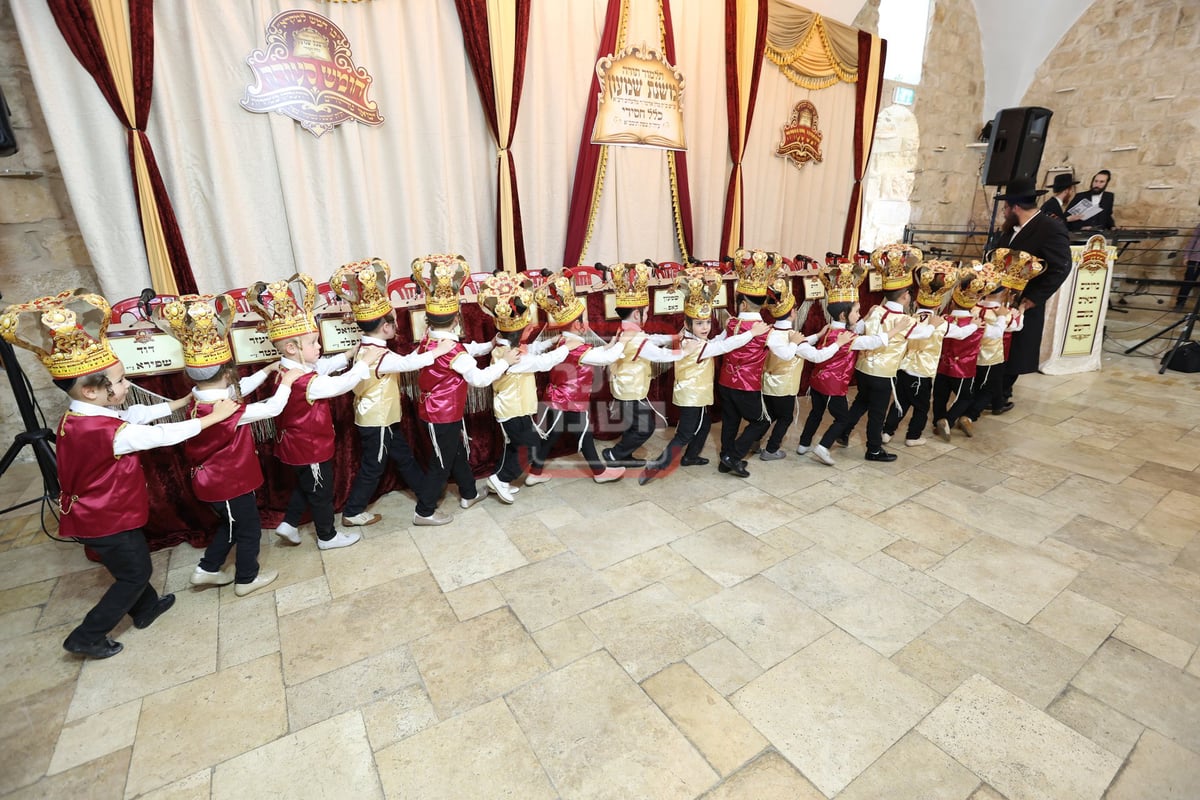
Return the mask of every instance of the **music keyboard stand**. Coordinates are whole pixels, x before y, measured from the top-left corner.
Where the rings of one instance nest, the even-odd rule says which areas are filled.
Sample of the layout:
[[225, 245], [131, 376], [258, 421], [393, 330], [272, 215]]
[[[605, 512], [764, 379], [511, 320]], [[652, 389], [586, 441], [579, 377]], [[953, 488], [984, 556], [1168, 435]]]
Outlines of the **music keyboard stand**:
[[1179, 349], [1185, 342], [1190, 341], [1196, 321], [1200, 316], [1200, 292], [1198, 292], [1193, 306], [1185, 316], [1157, 333], [1126, 349], [1124, 354], [1130, 354], [1151, 341], [1160, 338], [1166, 338], [1167, 333], [1182, 326], [1183, 329], [1175, 339], [1175, 343], [1168, 354], [1163, 360], [1158, 373], [1163, 374]]

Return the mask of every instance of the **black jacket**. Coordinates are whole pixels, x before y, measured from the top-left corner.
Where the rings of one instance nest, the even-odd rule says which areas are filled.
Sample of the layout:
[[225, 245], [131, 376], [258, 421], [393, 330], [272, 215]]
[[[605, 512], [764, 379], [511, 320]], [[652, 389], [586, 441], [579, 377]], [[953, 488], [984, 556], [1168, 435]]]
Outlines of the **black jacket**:
[[[1088, 228], [1097, 228], [1106, 229], [1114, 227], [1113, 211], [1114, 205], [1114, 196], [1112, 192], [1105, 191], [1101, 195], [1100, 200], [1101, 212], [1092, 218], [1068, 223], [1068, 227], [1072, 231]], [[1091, 198], [1091, 192], [1080, 192], [1071, 201], [1072, 206], [1084, 197]]]
[[1045, 314], [1045, 304], [1071, 274], [1071, 255], [1067, 229], [1060, 221], [1044, 213], [1038, 213], [1010, 237], [1007, 247], [1027, 252], [1039, 258], [1045, 265], [1045, 270], [1029, 282], [1021, 296], [1036, 304], [1025, 312], [1023, 329], [1013, 334], [1006, 372], [1010, 374], [1026, 374], [1038, 371]]

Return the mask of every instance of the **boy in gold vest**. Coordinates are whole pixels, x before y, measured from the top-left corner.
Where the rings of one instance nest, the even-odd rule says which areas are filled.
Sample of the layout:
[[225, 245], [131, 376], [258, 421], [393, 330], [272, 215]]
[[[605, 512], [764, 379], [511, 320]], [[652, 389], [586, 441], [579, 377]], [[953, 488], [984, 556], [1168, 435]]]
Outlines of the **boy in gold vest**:
[[1031, 254], [999, 247], [992, 255], [990, 262], [1000, 273], [1000, 283], [995, 293], [979, 303], [984, 310], [985, 321], [991, 315], [1000, 315], [1002, 307], [1008, 314], [1008, 323], [999, 341], [987, 337], [982, 344], [978, 364], [982, 371], [977, 370], [976, 379], [972, 386], [973, 402], [967, 414], [959, 419], [959, 427], [965, 430], [979, 419], [985, 409], [990, 409], [994, 414], [1003, 413], [1004, 399], [1003, 395], [1005, 366], [1008, 343], [1013, 333], [1024, 329], [1024, 315], [1019, 309], [1008, 307], [1010, 296], [1022, 292], [1029, 280], [1045, 271], [1045, 265]]
[[392, 460], [409, 489], [418, 494], [427, 477], [414, 458], [409, 444], [398, 428], [402, 413], [397, 373], [415, 371], [432, 364], [436, 358], [451, 349], [453, 343], [443, 340], [435, 350], [402, 356], [387, 346], [397, 333], [395, 313], [387, 296], [391, 270], [386, 262], [376, 258], [343, 265], [330, 279], [331, 288], [341, 298], [349, 302], [356, 322], [363, 334], [354, 360], [368, 367], [368, 376], [354, 387], [355, 422], [361, 445], [360, 465], [343, 509], [341, 521], [344, 526], [364, 526], [379, 522], [381, 515], [367, 512], [366, 508], [383, 474], [386, 459]]
[[548, 352], [543, 352], [555, 344], [556, 337], [527, 344], [521, 342], [523, 334], [533, 320], [534, 301], [531, 281], [524, 275], [499, 271], [484, 281], [479, 293], [479, 302], [482, 309], [494, 319], [497, 330], [496, 345], [492, 351], [492, 364], [504, 360], [513, 350], [521, 354], [519, 360], [493, 383], [493, 405], [495, 417], [503, 432], [505, 443], [499, 463], [487, 480], [489, 489], [504, 503], [511, 504], [520, 488], [510, 484], [522, 475], [544, 438], [534, 422], [538, 404], [536, 373], [551, 370], [566, 359], [570, 349], [563, 344]]

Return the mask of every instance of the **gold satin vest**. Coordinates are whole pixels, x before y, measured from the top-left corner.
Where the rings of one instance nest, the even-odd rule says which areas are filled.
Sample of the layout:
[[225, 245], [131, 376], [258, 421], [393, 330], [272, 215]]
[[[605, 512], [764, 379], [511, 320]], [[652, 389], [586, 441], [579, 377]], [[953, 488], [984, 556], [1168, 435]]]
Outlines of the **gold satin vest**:
[[[886, 346], [873, 350], [864, 350], [859, 355], [856, 368], [866, 374], [878, 377], [894, 378], [906, 351], [908, 342], [906, 335], [915, 323], [914, 318], [901, 313], [889, 312], [886, 318], [889, 322], [898, 317], [903, 321], [896, 329], [897, 333], [890, 337]], [[882, 332], [885, 308], [881, 304], [872, 308], [865, 321], [865, 333], [874, 335]]]
[[793, 396], [798, 394], [801, 377], [804, 363], [804, 359], [797, 357], [785, 360], [778, 357], [768, 349], [768, 355], [764, 369], [762, 383], [762, 391], [764, 395], [780, 397]]
[[635, 358], [648, 337], [647, 333], [639, 331], [636, 335], [626, 342], [621, 359], [608, 367], [611, 393], [615, 400], [642, 400], [647, 398], [651, 377], [651, 362], [645, 359]]
[[[516, 373], [506, 372], [492, 384], [494, 412], [497, 422], [523, 416], [536, 414], [538, 402], [535, 373]], [[511, 348], [504, 346], [496, 346], [492, 352], [492, 364], [498, 363]]]
[[703, 351], [702, 347], [695, 352], [687, 354], [679, 361], [675, 363], [675, 380], [671, 402], [680, 407], [705, 407], [713, 403], [713, 388], [715, 372], [715, 359], [710, 357], [698, 362], [697, 358]]
[[386, 348], [368, 345], [361, 348], [358, 361], [368, 364], [370, 368], [370, 376], [359, 382], [352, 390], [355, 396], [355, 424], [362, 427], [385, 427], [400, 422], [402, 413], [398, 382], [395, 374], [377, 375], [377, 367], [384, 356], [389, 352]]
[[941, 353], [943, 340], [948, 329], [950, 323], [944, 322], [935, 328], [933, 334], [928, 338], [908, 341], [906, 351], [899, 368], [911, 375], [931, 379], [936, 376]]
[[[981, 341], [980, 352], [977, 361], [978, 366], [991, 366], [1004, 363], [1003, 336], [993, 339], [984, 337]], [[981, 324], [995, 324], [997, 318], [993, 310], [988, 309], [984, 314]]]

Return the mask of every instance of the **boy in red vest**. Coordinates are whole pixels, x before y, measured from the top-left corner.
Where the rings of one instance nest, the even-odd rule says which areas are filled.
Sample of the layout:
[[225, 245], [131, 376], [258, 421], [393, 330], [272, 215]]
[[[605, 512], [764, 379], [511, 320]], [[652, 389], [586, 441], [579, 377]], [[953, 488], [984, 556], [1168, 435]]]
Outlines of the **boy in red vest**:
[[333, 462], [335, 435], [329, 399], [350, 391], [370, 374], [366, 363], [357, 363], [340, 375], [332, 374], [348, 367], [348, 354], [322, 358], [317, 327], [313, 314], [317, 294], [315, 282], [307, 274], [295, 274], [291, 278], [267, 284], [259, 281], [250, 289], [250, 305], [266, 320], [268, 336], [281, 356], [280, 365], [285, 370], [299, 369], [304, 373], [293, 384], [289, 399], [276, 421], [277, 437], [276, 458], [293, 468], [296, 483], [282, 521], [275, 531], [278, 536], [296, 546], [302, 541], [298, 529], [306, 508], [310, 509], [321, 551], [354, 545], [362, 537], [357, 533], [338, 532], [334, 526], [333, 489]]
[[553, 330], [561, 332], [563, 346], [569, 348], [565, 360], [551, 370], [549, 383], [544, 398], [550, 417], [546, 438], [535, 452], [525, 484], [531, 486], [549, 481], [551, 477], [543, 474], [544, 466], [555, 443], [564, 432], [577, 438], [577, 451], [584, 456], [594, 481], [600, 483], [615, 481], [623, 476], [625, 468], [605, 465], [597, 453], [590, 425], [589, 410], [598, 377], [596, 368], [616, 363], [624, 354], [624, 344], [619, 337], [608, 347], [599, 347], [605, 343], [589, 330], [583, 317], [587, 307], [575, 293], [572, 274], [568, 269], [553, 275], [534, 291], [535, 302], [547, 313]]
[[228, 400], [215, 403], [212, 413], [201, 419], [158, 425], [145, 424], [183, 407], [189, 398], [151, 406], [135, 405], [121, 411], [129, 387], [124, 366], [109, 346], [106, 334], [111, 312], [105, 298], [77, 290], [8, 307], [0, 319], [0, 334], [8, 341], [36, 353], [58, 386], [72, 398], [57, 430], [57, 467], [61, 487], [59, 528], [62, 536], [86, 543], [113, 577], [115, 582], [62, 644], [67, 651], [97, 659], [117, 655], [124, 647], [107, 636], [127, 613], [137, 629], [146, 628], [174, 604], [174, 595], [159, 596], [150, 582], [153, 567], [142, 528], [149, 516], [148, 490], [138, 451], [179, 443], [231, 417], [237, 405]]
[[[978, 359], [984, 336], [1001, 339], [1007, 319], [997, 327], [989, 324], [987, 332], [976, 315], [975, 309], [980, 299], [993, 291], [998, 284], [998, 277], [990, 268], [976, 262], [973, 266], [964, 267], [960, 270], [952, 296], [953, 308], [948, 318], [951, 326], [970, 330], [970, 334], [962, 338], [953, 338], [948, 335], [944, 340], [936, 378], [933, 387], [933, 407], [935, 432], [946, 441], [950, 441], [950, 431], [960, 417], [966, 414], [972, 403], [970, 384], [976, 375]], [[952, 393], [955, 401], [949, 404]]]
[[[239, 405], [234, 415], [183, 443], [184, 451], [191, 468], [191, 482], [197, 499], [210, 504], [222, 523], [189, 580], [194, 586], [235, 584], [235, 594], [242, 597], [273, 582], [279, 574], [274, 570], [260, 571], [258, 560], [261, 536], [261, 523], [254, 491], [264, 483], [250, 423], [279, 415], [290, 396], [291, 384], [304, 373], [293, 369], [283, 376], [274, 395], [269, 400], [243, 406], [242, 398], [260, 386], [277, 364], [239, 381], [226, 333], [233, 316], [233, 300], [227, 295], [186, 295], [159, 307], [158, 325], [181, 343], [186, 374], [196, 384], [186, 411], [188, 418], [202, 418], [211, 414], [216, 401], [231, 399]], [[236, 566], [233, 572], [221, 570], [227, 556], [236, 543]]]
[[468, 461], [469, 447], [464, 418], [469, 387], [480, 389], [489, 386], [519, 359], [519, 351], [509, 351], [503, 359], [485, 369], [479, 369], [473, 358], [491, 353], [493, 343], [463, 345], [456, 331], [459, 320], [459, 290], [471, 272], [463, 257], [438, 254], [415, 259], [412, 264], [412, 278], [422, 289], [425, 296], [427, 335], [418, 348], [419, 353], [436, 350], [442, 341], [451, 341], [451, 349], [436, 358], [433, 364], [420, 370], [418, 381], [420, 391], [419, 416], [427, 425], [433, 446], [433, 458], [427, 471], [427, 481], [418, 495], [413, 525], [434, 526], [448, 524], [453, 518], [436, 507], [451, 476], [459, 488], [461, 509], [468, 509], [486, 497], [488, 484], [477, 485]]
[[[972, 388], [974, 398], [971, 408], [965, 417], [970, 423], [959, 420], [959, 428], [965, 430], [979, 419], [985, 409], [990, 409], [993, 414], [1005, 413], [1004, 375], [1012, 334], [1024, 328], [1024, 315], [1019, 308], [1007, 308], [1008, 323], [999, 342], [986, 338], [981, 348], [978, 366], [983, 367], [982, 377], [977, 371], [977, 378]], [[1040, 260], [1028, 253], [1007, 248], [999, 248], [993, 252], [990, 263], [1000, 274], [1000, 283], [997, 292], [980, 302], [980, 307], [993, 309], [991, 314], [998, 314], [998, 306], [1008, 306], [1019, 301], [1009, 299], [1010, 295], [1018, 297], [1030, 280], [1043, 272], [1046, 267]], [[985, 320], [989, 313], [985, 310]]]

